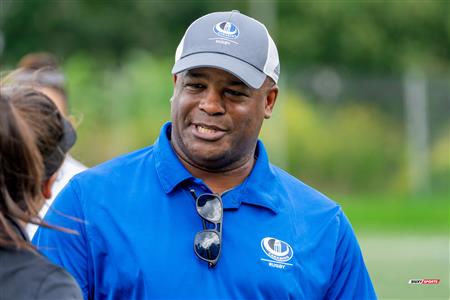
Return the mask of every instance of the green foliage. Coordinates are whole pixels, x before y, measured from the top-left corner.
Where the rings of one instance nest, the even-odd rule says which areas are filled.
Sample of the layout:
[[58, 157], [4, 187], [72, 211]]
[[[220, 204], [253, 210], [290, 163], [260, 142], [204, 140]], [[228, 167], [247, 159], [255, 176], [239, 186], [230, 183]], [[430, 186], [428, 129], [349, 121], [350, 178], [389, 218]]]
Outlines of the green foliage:
[[81, 157], [86, 164], [92, 165], [113, 157], [119, 154], [151, 144], [159, 133], [160, 126], [170, 118], [170, 105], [169, 101], [172, 91], [171, 75], [169, 71], [172, 61], [157, 59], [145, 52], [139, 51], [132, 51], [121, 66], [105, 68], [100, 61], [96, 61], [86, 54], [73, 55], [66, 63], [65, 68], [69, 81], [70, 100], [72, 104], [72, 112], [77, 120], [83, 115], [83, 121], [78, 125], [79, 139], [74, 150], [75, 155]]
[[447, 127], [441, 134], [434, 144], [431, 150], [431, 157], [432, 181], [432, 185], [433, 189], [437, 189], [445, 192], [450, 195], [450, 134], [450, 127]]
[[45, 50], [53, 52], [64, 58], [69, 57], [81, 50], [97, 58], [109, 56], [112, 64], [127, 57], [129, 51], [135, 48], [142, 48], [161, 56], [168, 54], [172, 55], [187, 26], [197, 17], [217, 9], [225, 10], [236, 9], [243, 9], [247, 5], [236, 1], [212, 3], [208, 1], [164, 1], [160, 0], [140, 1], [124, 1], [120, 0], [100, 1], [83, 0], [79, 1], [27, 0], [2, 0], [0, 12], [0, 30], [4, 32], [6, 43], [6, 61], [14, 62], [28, 52]]
[[[379, 74], [402, 73], [409, 65], [418, 65], [427, 72], [448, 73], [450, 40], [448, 11], [450, 2], [446, 1], [266, 1], [171, 1], [75, 1], [1, 0], [0, 5], [0, 29], [5, 39], [5, 50], [0, 58], [4, 69], [11, 69], [22, 55], [32, 51], [49, 50], [62, 58], [64, 70], [69, 80], [70, 101], [75, 119], [82, 120], [78, 126], [79, 138], [73, 155], [89, 165], [94, 165], [119, 154], [151, 144], [157, 136], [162, 123], [170, 119], [170, 98], [172, 91], [170, 70], [176, 46], [186, 28], [195, 18], [212, 11], [237, 9], [266, 22], [279, 47], [282, 73], [286, 80], [307, 67], [323, 66], [348, 70], [355, 74]], [[328, 106], [317, 104], [283, 87], [273, 119], [265, 124], [262, 136], [267, 145], [272, 160], [306, 182], [327, 192], [405, 192], [407, 188], [407, 172], [402, 123], [377, 107], [355, 100]], [[448, 195], [449, 177], [449, 129], [433, 140], [431, 156], [432, 184]], [[401, 104], [400, 99], [391, 99]]]
[[[338, 106], [336, 110], [330, 111], [323, 107], [315, 106], [294, 94], [290, 94], [279, 101], [285, 101], [282, 113], [286, 125], [288, 146], [286, 150], [288, 158], [287, 166], [290, 171], [298, 177], [315, 186], [325, 186], [331, 191], [375, 191], [379, 189], [396, 189], [395, 183], [399, 174], [404, 167], [403, 146], [400, 129], [396, 123], [390, 120], [374, 107], [364, 106], [357, 103], [350, 103], [342, 106]], [[277, 134], [266, 126], [262, 137], [268, 137], [269, 149], [278, 145], [273, 143], [270, 136]]]
[[291, 70], [297, 70], [300, 66], [309, 65], [327, 65], [362, 72], [398, 72], [412, 64], [418, 64], [427, 69], [437, 69], [447, 71], [449, 56], [450, 37], [449, 30], [449, 1], [432, 1], [398, 0], [396, 1], [307, 1], [285, 2], [279, 5], [279, 24], [278, 41], [281, 54], [288, 63], [284, 65]]
[[2, 62], [13, 65], [21, 56], [31, 51], [48, 50], [65, 59], [82, 50], [96, 58], [110, 57], [112, 64], [123, 60], [133, 48], [141, 48], [160, 56], [172, 55], [186, 27], [195, 19], [209, 12], [235, 9], [258, 18], [267, 24], [279, 47], [283, 70], [295, 71], [313, 65], [327, 65], [337, 68], [376, 73], [399, 72], [411, 64], [417, 64], [426, 69], [447, 71], [449, 60], [450, 37], [449, 30], [449, 1], [442, 0], [426, 1], [407, 0], [385, 1], [240, 1], [163, 1], [159, 0], [147, 1], [76, 1], [2, 0], [0, 12], [0, 30], [4, 33], [6, 45]]
[[[389, 118], [376, 107], [351, 101], [332, 107], [316, 104], [301, 97], [296, 93], [287, 91], [281, 94], [276, 106], [273, 119], [266, 121], [261, 137], [267, 146], [271, 160], [285, 168], [295, 176], [327, 193], [342, 192], [398, 192], [403, 193], [407, 191], [407, 171], [402, 123], [398, 120]], [[172, 64], [172, 59], [159, 59], [145, 51], [134, 50], [125, 58], [120, 66], [107, 66], [103, 60], [95, 60], [85, 53], [76, 54], [66, 61], [64, 69], [69, 79], [70, 102], [76, 120], [84, 116], [83, 121], [78, 125], [79, 139], [74, 150], [74, 156], [89, 165], [93, 165], [123, 153], [152, 144], [159, 133], [161, 125], [170, 118], [170, 105], [169, 101], [172, 91], [172, 79], [169, 71]], [[444, 134], [433, 146], [432, 155], [433, 187], [448, 193], [448, 174], [450, 169], [448, 155], [448, 134]]]

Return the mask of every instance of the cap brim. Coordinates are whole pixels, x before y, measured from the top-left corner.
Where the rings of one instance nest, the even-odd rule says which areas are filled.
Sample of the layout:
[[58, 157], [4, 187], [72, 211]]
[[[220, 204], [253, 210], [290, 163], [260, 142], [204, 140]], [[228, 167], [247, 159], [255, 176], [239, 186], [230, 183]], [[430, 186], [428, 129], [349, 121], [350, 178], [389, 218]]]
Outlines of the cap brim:
[[176, 74], [186, 70], [203, 67], [211, 67], [221, 69], [232, 74], [244, 82], [246, 85], [256, 89], [260, 88], [266, 79], [266, 74], [249, 64], [231, 56], [219, 53], [203, 52], [205, 53], [198, 53], [189, 55], [178, 60], [173, 67], [172, 74]]

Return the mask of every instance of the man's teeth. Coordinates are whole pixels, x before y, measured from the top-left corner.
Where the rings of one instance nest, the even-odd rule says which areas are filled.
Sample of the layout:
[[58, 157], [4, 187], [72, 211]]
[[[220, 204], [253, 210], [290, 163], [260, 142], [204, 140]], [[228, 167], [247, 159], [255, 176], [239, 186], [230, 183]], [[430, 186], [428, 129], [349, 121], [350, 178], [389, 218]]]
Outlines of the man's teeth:
[[212, 129], [205, 128], [201, 126], [197, 126], [197, 128], [200, 133], [204, 133], [211, 134], [216, 132], [216, 130]]

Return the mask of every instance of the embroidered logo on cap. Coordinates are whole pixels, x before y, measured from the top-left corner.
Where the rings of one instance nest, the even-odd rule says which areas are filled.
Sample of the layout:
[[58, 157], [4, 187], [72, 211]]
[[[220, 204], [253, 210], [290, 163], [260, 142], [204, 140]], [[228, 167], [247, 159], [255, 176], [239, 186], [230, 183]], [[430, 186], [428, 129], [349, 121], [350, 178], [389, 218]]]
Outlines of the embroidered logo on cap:
[[234, 39], [238, 38], [239, 34], [239, 30], [236, 25], [232, 24], [234, 23], [224, 21], [224, 22], [217, 23], [213, 28], [214, 33], [219, 36], [225, 38]]

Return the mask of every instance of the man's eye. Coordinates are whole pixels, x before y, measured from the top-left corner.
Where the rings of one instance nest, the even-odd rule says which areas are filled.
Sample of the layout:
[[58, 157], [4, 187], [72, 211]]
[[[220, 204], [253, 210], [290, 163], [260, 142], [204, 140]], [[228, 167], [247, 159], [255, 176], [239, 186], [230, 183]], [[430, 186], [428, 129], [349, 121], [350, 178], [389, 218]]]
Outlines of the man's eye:
[[238, 97], [242, 96], [246, 97], [244, 96], [248, 96], [247, 95], [239, 91], [228, 89], [229, 90], [224, 91], [228, 94], [232, 96]]
[[188, 83], [184, 85], [186, 86], [185, 87], [190, 90], [199, 90], [204, 88], [206, 87], [202, 84], [196, 83]]

